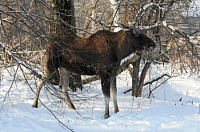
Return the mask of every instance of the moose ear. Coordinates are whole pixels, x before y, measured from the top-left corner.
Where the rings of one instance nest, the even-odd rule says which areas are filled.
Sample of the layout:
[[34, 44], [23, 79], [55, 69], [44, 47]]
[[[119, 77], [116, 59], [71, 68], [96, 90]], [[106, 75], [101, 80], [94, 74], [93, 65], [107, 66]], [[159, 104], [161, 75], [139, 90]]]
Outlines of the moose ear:
[[129, 26], [121, 23], [119, 23], [119, 26], [124, 29], [129, 29]]
[[138, 28], [137, 28], [134, 26], [130, 26], [120, 23], [119, 22], [119, 26], [124, 29], [130, 29], [128, 30], [132, 31], [133, 34], [135, 34], [135, 36], [138, 36], [144, 32], [140, 29]]
[[138, 37], [141, 33], [142, 35], [142, 30], [139, 29], [134, 27], [129, 28], [132, 30], [133, 34], [136, 34], [134, 35]]

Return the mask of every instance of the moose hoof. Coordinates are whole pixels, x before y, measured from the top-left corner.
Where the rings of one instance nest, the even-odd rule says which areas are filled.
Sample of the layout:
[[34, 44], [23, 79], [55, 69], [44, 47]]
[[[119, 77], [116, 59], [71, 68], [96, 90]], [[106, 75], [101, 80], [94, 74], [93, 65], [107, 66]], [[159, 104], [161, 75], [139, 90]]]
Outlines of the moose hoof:
[[38, 108], [38, 105], [37, 104], [33, 104], [32, 107], [34, 108]]
[[106, 119], [110, 117], [109, 115], [104, 115], [104, 119]]
[[35, 103], [35, 101], [32, 105], [33, 108], [38, 108], [38, 103]]
[[115, 109], [114, 112], [115, 113], [119, 112], [119, 109]]

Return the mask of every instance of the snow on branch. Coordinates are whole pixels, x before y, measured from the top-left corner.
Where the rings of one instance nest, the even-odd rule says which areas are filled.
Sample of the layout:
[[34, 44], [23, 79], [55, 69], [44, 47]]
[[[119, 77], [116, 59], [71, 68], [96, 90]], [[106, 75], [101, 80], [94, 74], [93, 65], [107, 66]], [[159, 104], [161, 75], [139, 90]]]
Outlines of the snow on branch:
[[181, 38], [182, 37], [189, 43], [193, 45], [200, 45], [196, 42], [194, 42], [194, 41], [190, 35], [189, 35], [181, 29], [179, 27], [170, 25], [167, 24], [166, 21], [162, 21], [164, 22], [160, 22], [162, 23], [157, 25], [160, 25], [171, 30], [172, 32], [173, 30], [172, 35], [174, 31], [175, 32], [179, 34], [180, 36], [181, 34]]
[[5, 48], [5, 45], [4, 45], [0, 42], [1, 47]]
[[195, 42], [190, 35], [189, 35], [177, 26], [173, 26], [168, 24], [166, 21], [166, 20], [164, 21], [159, 21], [153, 25], [149, 26], [140, 26], [138, 27], [142, 30], [151, 30], [157, 27], [163, 27], [171, 30], [172, 31], [171, 34], [174, 34], [175, 32], [179, 34], [180, 36], [181, 34], [181, 37], [185, 38], [187, 42], [193, 45], [199, 45], [199, 43]]
[[142, 9], [141, 7], [137, 14], [134, 21], [133, 20], [132, 25], [135, 25], [138, 21], [146, 12], [150, 7], [158, 7], [160, 9], [165, 9], [159, 6], [161, 5], [154, 3], [149, 3], [151, 4], [144, 5]]
[[160, 8], [162, 7], [158, 6], [160, 5], [155, 3], [152, 3], [148, 4], [142, 7], [144, 8], [141, 9], [146, 10], [150, 7], [152, 6], [156, 6]]

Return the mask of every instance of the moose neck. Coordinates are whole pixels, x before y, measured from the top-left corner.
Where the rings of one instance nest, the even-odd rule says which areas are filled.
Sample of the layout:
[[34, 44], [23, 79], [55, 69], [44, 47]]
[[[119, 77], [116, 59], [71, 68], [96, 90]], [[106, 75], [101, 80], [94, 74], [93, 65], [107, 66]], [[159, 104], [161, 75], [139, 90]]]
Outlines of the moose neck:
[[118, 34], [120, 39], [118, 43], [119, 55], [119, 59], [121, 60], [125, 58], [135, 52], [136, 50], [133, 45], [136, 44], [137, 41], [133, 40], [137, 38], [131, 38], [133, 37], [129, 31], [122, 31], [124, 30], [118, 32]]

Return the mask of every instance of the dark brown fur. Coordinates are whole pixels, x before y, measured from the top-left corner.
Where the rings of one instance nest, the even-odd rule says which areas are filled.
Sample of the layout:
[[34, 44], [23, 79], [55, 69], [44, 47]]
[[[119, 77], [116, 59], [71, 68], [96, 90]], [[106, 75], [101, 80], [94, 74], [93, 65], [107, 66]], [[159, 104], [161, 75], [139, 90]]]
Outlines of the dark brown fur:
[[[88, 38], [83, 38], [71, 36], [59, 36], [53, 39], [47, 43], [47, 61], [47, 66], [50, 71], [60, 67], [65, 67], [67, 70], [76, 74], [87, 75], [95, 75], [101, 72], [108, 72], [114, 68], [118, 67], [121, 60], [130, 54], [136, 51], [137, 49], [142, 50], [144, 46], [148, 47], [145, 42], [141, 41], [143, 38], [137, 40], [137, 37], [130, 31], [124, 31], [122, 30], [116, 33], [110, 32], [105, 30], [101, 30], [96, 33]], [[152, 45], [148, 46], [155, 46], [151, 39]]]
[[[149, 38], [145, 35], [140, 32], [131, 29], [126, 31], [122, 30], [118, 32], [112, 32], [105, 30], [99, 31], [92, 35], [88, 38], [82, 38], [75, 36], [59, 36], [54, 38], [46, 44], [47, 50], [47, 58], [46, 69], [45, 73], [48, 75], [57, 69], [62, 67], [66, 69], [66, 70], [75, 74], [86, 75], [100, 75], [101, 79], [102, 90], [105, 98], [105, 113], [104, 118], [109, 118], [109, 105], [110, 95], [112, 96], [114, 104], [114, 111], [115, 113], [119, 111], [118, 109], [116, 96], [117, 92], [116, 87], [116, 72], [120, 64], [121, 60], [137, 50], [141, 50], [148, 49], [151, 47], [155, 48], [155, 42]], [[70, 102], [68, 104], [71, 108], [75, 108], [69, 98]], [[66, 101], [69, 97], [66, 97]]]

